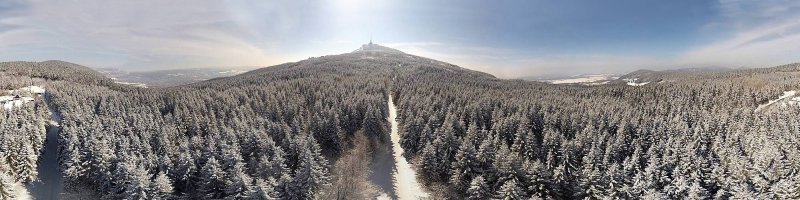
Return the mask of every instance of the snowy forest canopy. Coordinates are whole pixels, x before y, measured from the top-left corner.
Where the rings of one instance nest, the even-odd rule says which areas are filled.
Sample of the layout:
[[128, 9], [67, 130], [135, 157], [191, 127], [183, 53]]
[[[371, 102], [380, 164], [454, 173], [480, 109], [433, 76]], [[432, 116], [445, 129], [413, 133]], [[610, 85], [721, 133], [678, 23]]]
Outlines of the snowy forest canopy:
[[241, 75], [168, 88], [148, 89], [116, 84], [88, 68], [60, 61], [0, 63], [0, 87], [19, 88], [33, 78], [48, 89], [45, 98], [15, 110], [0, 110], [2, 183], [35, 181], [36, 155], [42, 148], [48, 105], [62, 114], [59, 155], [68, 191], [88, 187], [104, 199], [349, 199], [374, 198], [374, 193], [358, 193], [373, 186], [339, 187], [357, 182], [367, 182], [341, 169], [362, 164], [356, 160], [371, 160], [371, 152], [384, 148], [388, 140], [387, 99], [390, 93], [398, 105], [401, 145], [434, 199], [584, 199], [622, 198], [627, 199], [800, 199], [800, 142], [800, 106], [775, 107], [756, 112], [756, 107], [781, 95], [783, 91], [800, 90], [800, 65], [718, 72], [675, 72], [646, 77], [651, 84], [633, 87], [621, 82], [595, 86], [557, 85], [529, 81], [496, 79], [491, 75], [396, 51], [358, 51], [346, 54], [320, 57], [256, 70]]

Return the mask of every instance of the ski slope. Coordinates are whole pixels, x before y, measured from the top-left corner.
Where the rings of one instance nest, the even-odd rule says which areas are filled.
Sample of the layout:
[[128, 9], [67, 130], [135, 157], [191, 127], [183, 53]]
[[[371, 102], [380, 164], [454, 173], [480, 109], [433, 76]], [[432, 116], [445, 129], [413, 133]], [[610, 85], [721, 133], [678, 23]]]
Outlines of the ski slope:
[[392, 150], [395, 161], [396, 169], [394, 173], [394, 190], [399, 200], [413, 200], [425, 198], [429, 195], [422, 189], [420, 184], [416, 179], [416, 174], [414, 170], [408, 162], [402, 155], [404, 151], [400, 145], [400, 137], [398, 131], [398, 124], [396, 120], [397, 114], [397, 110], [390, 95], [388, 100], [389, 114], [388, 120], [391, 124], [391, 134], [390, 134], [392, 145]]

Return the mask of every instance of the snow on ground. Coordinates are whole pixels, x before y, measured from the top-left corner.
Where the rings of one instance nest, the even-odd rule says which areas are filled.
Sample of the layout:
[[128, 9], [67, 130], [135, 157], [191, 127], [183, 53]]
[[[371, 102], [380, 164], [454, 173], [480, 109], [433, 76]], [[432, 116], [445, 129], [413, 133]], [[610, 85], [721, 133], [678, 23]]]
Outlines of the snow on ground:
[[591, 86], [604, 85], [609, 83], [612, 81], [608, 80], [610, 81], [601, 81], [586, 83], [582, 83], [582, 85]]
[[398, 124], [396, 120], [397, 112], [391, 94], [388, 99], [389, 113], [388, 121], [391, 123], [391, 133], [390, 135], [392, 144], [393, 154], [395, 158], [396, 170], [394, 174], [394, 188], [399, 200], [414, 200], [428, 197], [427, 193], [422, 188], [420, 184], [416, 179], [416, 173], [412, 167], [402, 155], [404, 151], [400, 145], [400, 137], [398, 131]]
[[[33, 95], [41, 95], [45, 93], [45, 89], [41, 87], [37, 86], [29, 86], [13, 90], [8, 90], [7, 93], [9, 94], [0, 96], [0, 105], [2, 105], [4, 109], [8, 109], [9, 110], [15, 107], [23, 106], [26, 103], [34, 101]], [[15, 195], [15, 199], [19, 199], [23, 200], [28, 199], [32, 199], [31, 195], [25, 185], [21, 183], [15, 183], [14, 186]]]
[[627, 81], [627, 85], [634, 86], [642, 86], [647, 84], [651, 82], [645, 82], [637, 83], [638, 78], [633, 78], [635, 79], [622, 79], [626, 81]]
[[387, 139], [386, 143], [390, 145], [382, 146], [383, 148], [375, 150], [373, 159], [371, 161], [370, 168], [369, 181], [371, 182], [380, 190], [379, 195], [387, 197], [390, 199], [396, 198], [394, 187], [393, 177], [395, 170], [395, 161], [392, 152], [391, 140]]
[[789, 105], [800, 105], [800, 97], [795, 97], [791, 99], [789, 99], [791, 100], [786, 103]]
[[29, 200], [33, 199], [26, 188], [25, 188], [23, 184], [19, 183], [14, 183], [14, 188], [15, 198], [13, 199], [22, 200]]
[[386, 193], [381, 193], [381, 195], [377, 197], [376, 196], [376, 200], [392, 200], [392, 198]]
[[220, 74], [224, 74], [228, 75], [228, 74], [232, 75], [236, 75], [241, 74], [246, 72], [248, 71], [242, 70], [232, 70], [234, 69], [230, 70], [218, 72]]
[[554, 84], [578, 84], [582, 85], [591, 86], [602, 85], [607, 84], [614, 80], [620, 78], [614, 74], [590, 74], [588, 75], [577, 75], [569, 77], [557, 79], [537, 79], [540, 81], [549, 83]]
[[[782, 96], [774, 100], [770, 100], [770, 101], [764, 104], [758, 106], [755, 110], [755, 112], [757, 112], [775, 103], [790, 97], [794, 96], [797, 92], [798, 91], [784, 91]], [[791, 105], [800, 104], [800, 97], [793, 97], [795, 98], [788, 99], [788, 101], [782, 103], [781, 105]]]
[[120, 84], [133, 86], [138, 87], [144, 88], [148, 88], [146, 84], [140, 83], [123, 82], [119, 82], [117, 81], [114, 83]]
[[[37, 200], [56, 200], [60, 198], [63, 190], [63, 175], [59, 169], [58, 152], [58, 146], [60, 126], [59, 125], [62, 119], [62, 116], [48, 104], [48, 110], [51, 116], [50, 124], [47, 128], [47, 133], [45, 143], [44, 151], [39, 158], [39, 164], [37, 168], [40, 180], [29, 184], [28, 188], [33, 196], [35, 196]], [[49, 99], [45, 98], [46, 102], [50, 103]]]
[[15, 107], [18, 107], [23, 105], [27, 102], [29, 102], [33, 101], [33, 98], [29, 97], [21, 97], [17, 98], [14, 96], [0, 96], [0, 104], [2, 104], [5, 109], [9, 110]]
[[546, 82], [549, 82], [553, 84], [573, 84], [577, 83], [593, 85], [598, 85], [598, 83], [607, 83], [607, 80], [614, 79], [615, 79], [615, 77], [611, 77], [611, 75], [605, 74], [596, 74], [592, 75], [576, 76], [571, 78], [563, 79], [546, 80]]
[[629, 84], [627, 85], [634, 86], [642, 86], [650, 83], [651, 82], [636, 83], [632, 83], [630, 82], [626, 84]]
[[21, 91], [27, 91], [31, 93], [38, 94], [43, 94], [45, 93], [45, 89], [39, 86], [26, 86], [28, 87], [24, 87], [16, 90]]
[[24, 105], [26, 103], [34, 101], [33, 95], [40, 95], [44, 93], [45, 89], [41, 87], [37, 86], [29, 86], [18, 89], [14, 90], [8, 90], [7, 95], [0, 96], [0, 105], [2, 105], [4, 109], [10, 110], [10, 109]]

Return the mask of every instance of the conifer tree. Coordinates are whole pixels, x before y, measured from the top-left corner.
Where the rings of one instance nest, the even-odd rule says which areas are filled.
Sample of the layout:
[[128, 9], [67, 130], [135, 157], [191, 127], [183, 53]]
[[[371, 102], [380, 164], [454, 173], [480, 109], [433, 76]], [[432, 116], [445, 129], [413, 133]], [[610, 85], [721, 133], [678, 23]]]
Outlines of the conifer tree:
[[473, 178], [468, 189], [467, 190], [467, 199], [474, 200], [478, 200], [485, 199], [489, 197], [490, 191], [487, 184], [482, 176], [478, 176], [474, 178]]
[[150, 183], [149, 190], [150, 195], [154, 199], [171, 199], [174, 187], [172, 182], [166, 174], [162, 171], [157, 174]]
[[523, 199], [526, 195], [523, 193], [521, 189], [517, 183], [516, 179], [510, 179], [504, 183], [501, 187], [496, 197], [497, 199], [508, 200], [519, 200]]
[[5, 173], [0, 173], [0, 199], [5, 200], [11, 200], [16, 198], [16, 193], [14, 183], [9, 176]]
[[221, 168], [219, 163], [213, 156], [207, 160], [205, 164], [200, 171], [199, 178], [198, 187], [198, 191], [203, 198], [210, 199], [216, 199], [224, 197], [224, 172]]
[[465, 191], [469, 186], [469, 181], [472, 180], [475, 175], [479, 173], [477, 164], [479, 164], [477, 160], [476, 155], [475, 149], [471, 141], [464, 140], [456, 155], [455, 160], [451, 166], [451, 173], [450, 183], [453, 187], [460, 191]]

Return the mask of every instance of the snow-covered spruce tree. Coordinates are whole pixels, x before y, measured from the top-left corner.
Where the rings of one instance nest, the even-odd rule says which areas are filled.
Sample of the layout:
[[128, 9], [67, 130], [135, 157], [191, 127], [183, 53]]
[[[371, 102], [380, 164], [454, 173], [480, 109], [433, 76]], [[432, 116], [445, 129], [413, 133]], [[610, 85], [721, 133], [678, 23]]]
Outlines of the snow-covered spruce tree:
[[419, 165], [424, 178], [433, 181], [439, 181], [448, 180], [452, 162], [442, 162], [445, 161], [452, 161], [456, 154], [458, 141], [453, 134], [454, 133], [452, 120], [445, 120], [445, 123], [440, 128], [436, 129], [435, 139], [428, 144], [422, 151], [421, 157], [422, 161]]
[[491, 196], [490, 189], [489, 187], [482, 176], [478, 176], [474, 178], [473, 178], [468, 189], [467, 190], [466, 195], [467, 193], [467, 199], [474, 200], [480, 200], [485, 199]]
[[264, 180], [256, 178], [255, 180], [255, 184], [250, 194], [248, 194], [246, 199], [253, 200], [274, 200], [279, 199], [275, 190], [276, 183], [274, 179], [270, 178]]
[[527, 161], [524, 165], [524, 174], [526, 183], [521, 183], [520, 185], [524, 186], [529, 195], [536, 197], [543, 197], [547, 196], [547, 190], [546, 186], [548, 185], [548, 171], [543, 168], [542, 164], [537, 161]]
[[[125, 178], [111, 175], [122, 152], [139, 152], [142, 165], [146, 170], [151, 181], [157, 176], [156, 172], [164, 172], [172, 182], [175, 198], [208, 198], [201, 190], [209, 189], [218, 197], [251, 195], [256, 184], [248, 179], [274, 177], [276, 188], [290, 186], [299, 165], [298, 150], [289, 150], [294, 136], [309, 133], [322, 133], [327, 139], [320, 158], [327, 156], [338, 157], [335, 152], [327, 152], [334, 146], [344, 147], [341, 141], [347, 141], [355, 131], [361, 129], [366, 115], [372, 115], [371, 126], [385, 129], [386, 123], [384, 114], [386, 70], [376, 66], [367, 66], [376, 70], [362, 70], [354, 68], [363, 66], [345, 66], [332, 62], [324, 67], [305, 66], [283, 71], [269, 70], [254, 72], [260, 76], [251, 76], [212, 83], [199, 83], [178, 88], [140, 89], [88, 80], [66, 81], [50, 88], [54, 102], [63, 114], [62, 135], [64, 150], [62, 155], [68, 182], [96, 188], [99, 193], [113, 193]], [[210, 180], [209, 176], [202, 178], [202, 170], [210, 156], [215, 158], [223, 174], [216, 177], [225, 181], [224, 188], [214, 188], [202, 182]], [[321, 120], [315, 121], [309, 113], [316, 113]], [[218, 194], [217, 189], [225, 190], [224, 194]], [[342, 70], [347, 73], [327, 73]], [[379, 130], [375, 135], [386, 135]], [[50, 78], [67, 78], [54, 75]], [[306, 144], [296, 149], [308, 148]], [[289, 93], [279, 91], [303, 91]], [[237, 157], [241, 159], [224, 160]]]
[[159, 172], [150, 182], [149, 188], [148, 192], [149, 192], [152, 199], [157, 200], [161, 200], [172, 199], [172, 194], [174, 191], [173, 183], [167, 175], [163, 172]]
[[112, 193], [107, 198], [115, 198], [120, 199], [124, 198], [139, 199], [149, 199], [154, 198], [148, 194], [150, 194], [149, 189], [151, 184], [149, 175], [145, 167], [137, 162], [141, 160], [133, 156], [123, 155], [123, 159], [117, 163], [114, 172], [112, 173], [113, 181], [110, 185]]
[[298, 157], [299, 162], [289, 186], [290, 190], [285, 192], [281, 198], [286, 199], [312, 199], [316, 197], [319, 188], [321, 188], [329, 183], [327, 164], [327, 160], [321, 155], [319, 147], [313, 137], [302, 137], [297, 141], [302, 143], [304, 146]]
[[11, 200], [16, 198], [16, 193], [14, 183], [10, 177], [5, 173], [0, 173], [0, 199], [5, 200]]
[[243, 199], [249, 192], [252, 181], [251, 177], [245, 173], [245, 168], [243, 160], [239, 154], [240, 150], [237, 146], [224, 144], [222, 147], [222, 158], [220, 166], [224, 172], [224, 176], [222, 177], [223, 183], [222, 187], [224, 190], [224, 195], [226, 198]]
[[774, 184], [770, 189], [776, 199], [800, 199], [800, 183], [797, 182], [797, 174], [791, 178], [782, 179]]
[[171, 178], [172, 177], [173, 186], [173, 190], [183, 191], [184, 195], [185, 194], [194, 189], [194, 184], [192, 179], [194, 174], [200, 170], [194, 163], [192, 156], [188, 151], [181, 150], [177, 157], [173, 162], [172, 170], [167, 172]]
[[230, 198], [241, 199], [245, 197], [252, 189], [250, 185], [252, 181], [251, 177], [244, 172], [244, 164], [238, 161], [237, 163], [225, 170], [224, 182], [225, 184], [225, 193], [226, 197]]
[[432, 181], [440, 179], [441, 174], [445, 172], [446, 168], [446, 165], [442, 163], [442, 159], [443, 155], [438, 151], [436, 149], [433, 144], [423, 145], [426, 147], [421, 151], [420, 158], [420, 162], [418, 166], [422, 174], [426, 174], [423, 177]]
[[200, 171], [198, 186], [198, 191], [201, 197], [207, 199], [216, 199], [223, 198], [225, 193], [224, 180], [225, 174], [218, 161], [214, 157], [210, 157], [205, 163]]
[[690, 199], [706, 199], [710, 198], [705, 188], [701, 187], [699, 183], [697, 182], [695, 182], [691, 184], [687, 192], [689, 192], [688, 193], [687, 197]]
[[[37, 180], [38, 176], [37, 168], [39, 155], [42, 150], [46, 130], [44, 124], [47, 116], [42, 113], [45, 109], [39, 100], [32, 103], [28, 103], [18, 107], [16, 106], [9, 109], [4, 108], [0, 109], [0, 150], [0, 156], [4, 163], [5, 167], [2, 171], [14, 182], [18, 182], [23, 184], [32, 182]], [[0, 83], [14, 78], [5, 76], [0, 76]], [[0, 88], [0, 95], [6, 95], [4, 89]], [[19, 88], [19, 86], [15, 86], [13, 89]]]
[[[521, 169], [521, 165], [520, 160], [516, 152], [511, 152], [507, 145], [502, 144], [500, 148], [495, 155], [494, 161], [494, 165], [496, 170], [496, 175], [501, 179], [507, 178], [514, 177], [518, 175], [522, 176], [522, 173], [517, 174], [517, 170]], [[503, 179], [499, 181], [504, 181]]]
[[[556, 85], [532, 81], [502, 80], [486, 74], [423, 58], [388, 53], [365, 59], [361, 53], [329, 56], [275, 66], [232, 77], [176, 87], [144, 89], [118, 85], [87, 68], [56, 61], [39, 63], [23, 62], [0, 63], [0, 74], [16, 76], [27, 74], [50, 81], [62, 80], [48, 88], [56, 108], [63, 114], [61, 138], [62, 156], [66, 181], [85, 185], [102, 193], [110, 193], [127, 178], [112, 175], [123, 153], [138, 152], [137, 159], [150, 181], [159, 172], [168, 172], [176, 194], [186, 198], [201, 198], [201, 171], [210, 157], [216, 157], [224, 174], [239, 162], [245, 163], [244, 174], [255, 179], [270, 176], [275, 178], [276, 191], [290, 191], [304, 146], [293, 144], [299, 135], [309, 135], [325, 145], [346, 148], [350, 137], [366, 123], [386, 129], [385, 98], [391, 92], [398, 107], [401, 142], [406, 157], [417, 165], [427, 160], [443, 165], [428, 182], [446, 187], [457, 172], [452, 166], [466, 166], [456, 158], [464, 140], [474, 140], [479, 166], [472, 176], [482, 176], [495, 195], [509, 177], [500, 175], [514, 174], [520, 188], [531, 196], [568, 199], [585, 192], [586, 173], [602, 172], [602, 188], [616, 188], [605, 192], [619, 198], [638, 198], [648, 195], [658, 198], [688, 198], [693, 188], [718, 198], [773, 198], [777, 195], [791, 195], [792, 188], [782, 189], [798, 169], [797, 140], [800, 108], [775, 104], [755, 112], [761, 104], [777, 99], [785, 91], [799, 90], [800, 65], [718, 72], [649, 72], [641, 78], [652, 80], [650, 84], [634, 87], [621, 82], [595, 86]], [[37, 127], [24, 125], [35, 112], [16, 109], [10, 112], [0, 109], [0, 135], [5, 143], [0, 148], [3, 153], [15, 154], [19, 143], [38, 138], [12, 133]], [[517, 155], [523, 169], [509, 170], [509, 163], [497, 161], [502, 147]], [[594, 149], [596, 162], [589, 170], [584, 170], [584, 157]], [[29, 80], [0, 81], [0, 87], [17, 88]], [[275, 149], [285, 153], [281, 162], [272, 155], [267, 137], [274, 142]], [[331, 123], [340, 130], [338, 141], [326, 134]], [[235, 162], [224, 162], [222, 157], [233, 157], [233, 151], [242, 157]], [[263, 170], [266, 165], [281, 166], [286, 170]], [[316, 114], [325, 123], [314, 124]], [[254, 188], [252, 181], [244, 186]]]
[[[82, 160], [81, 146], [76, 142], [79, 142], [77, 134], [70, 134], [63, 140], [59, 141], [60, 145], [64, 147], [61, 151], [59, 155], [59, 160], [61, 160], [61, 166], [63, 170], [64, 176], [71, 179], [78, 179], [78, 177], [83, 176], [87, 170], [87, 164], [88, 160]], [[64, 126], [63, 132], [71, 132], [72, 126]], [[69, 121], [65, 122], [69, 124]]]
[[483, 138], [479, 145], [476, 157], [476, 161], [481, 174], [488, 183], [492, 182], [498, 178], [497, 172], [497, 168], [495, 165], [496, 151], [497, 151], [494, 138], [490, 136]]
[[[342, 130], [338, 127], [339, 121], [337, 115], [333, 110], [329, 109], [325, 109], [324, 113], [315, 113], [310, 122], [309, 128], [314, 137], [321, 145], [326, 147], [326, 151], [331, 155], [337, 156], [341, 153], [342, 149], [341, 142], [339, 141]], [[368, 124], [368, 121], [363, 124]]]
[[667, 196], [660, 192], [653, 189], [647, 189], [640, 198], [643, 199], [651, 200], [662, 199], [668, 199], [668, 196]]
[[496, 199], [509, 200], [518, 200], [525, 199], [526, 195], [522, 190], [515, 179], [510, 179], [504, 183], [503, 184], [495, 197]]
[[478, 165], [479, 163], [476, 157], [476, 151], [472, 141], [464, 140], [457, 153], [456, 154], [456, 159], [451, 166], [452, 175], [449, 182], [453, 188], [461, 192], [465, 192], [469, 187], [471, 187], [469, 182], [474, 179], [473, 177], [477, 174], [479, 174], [478, 169]]

